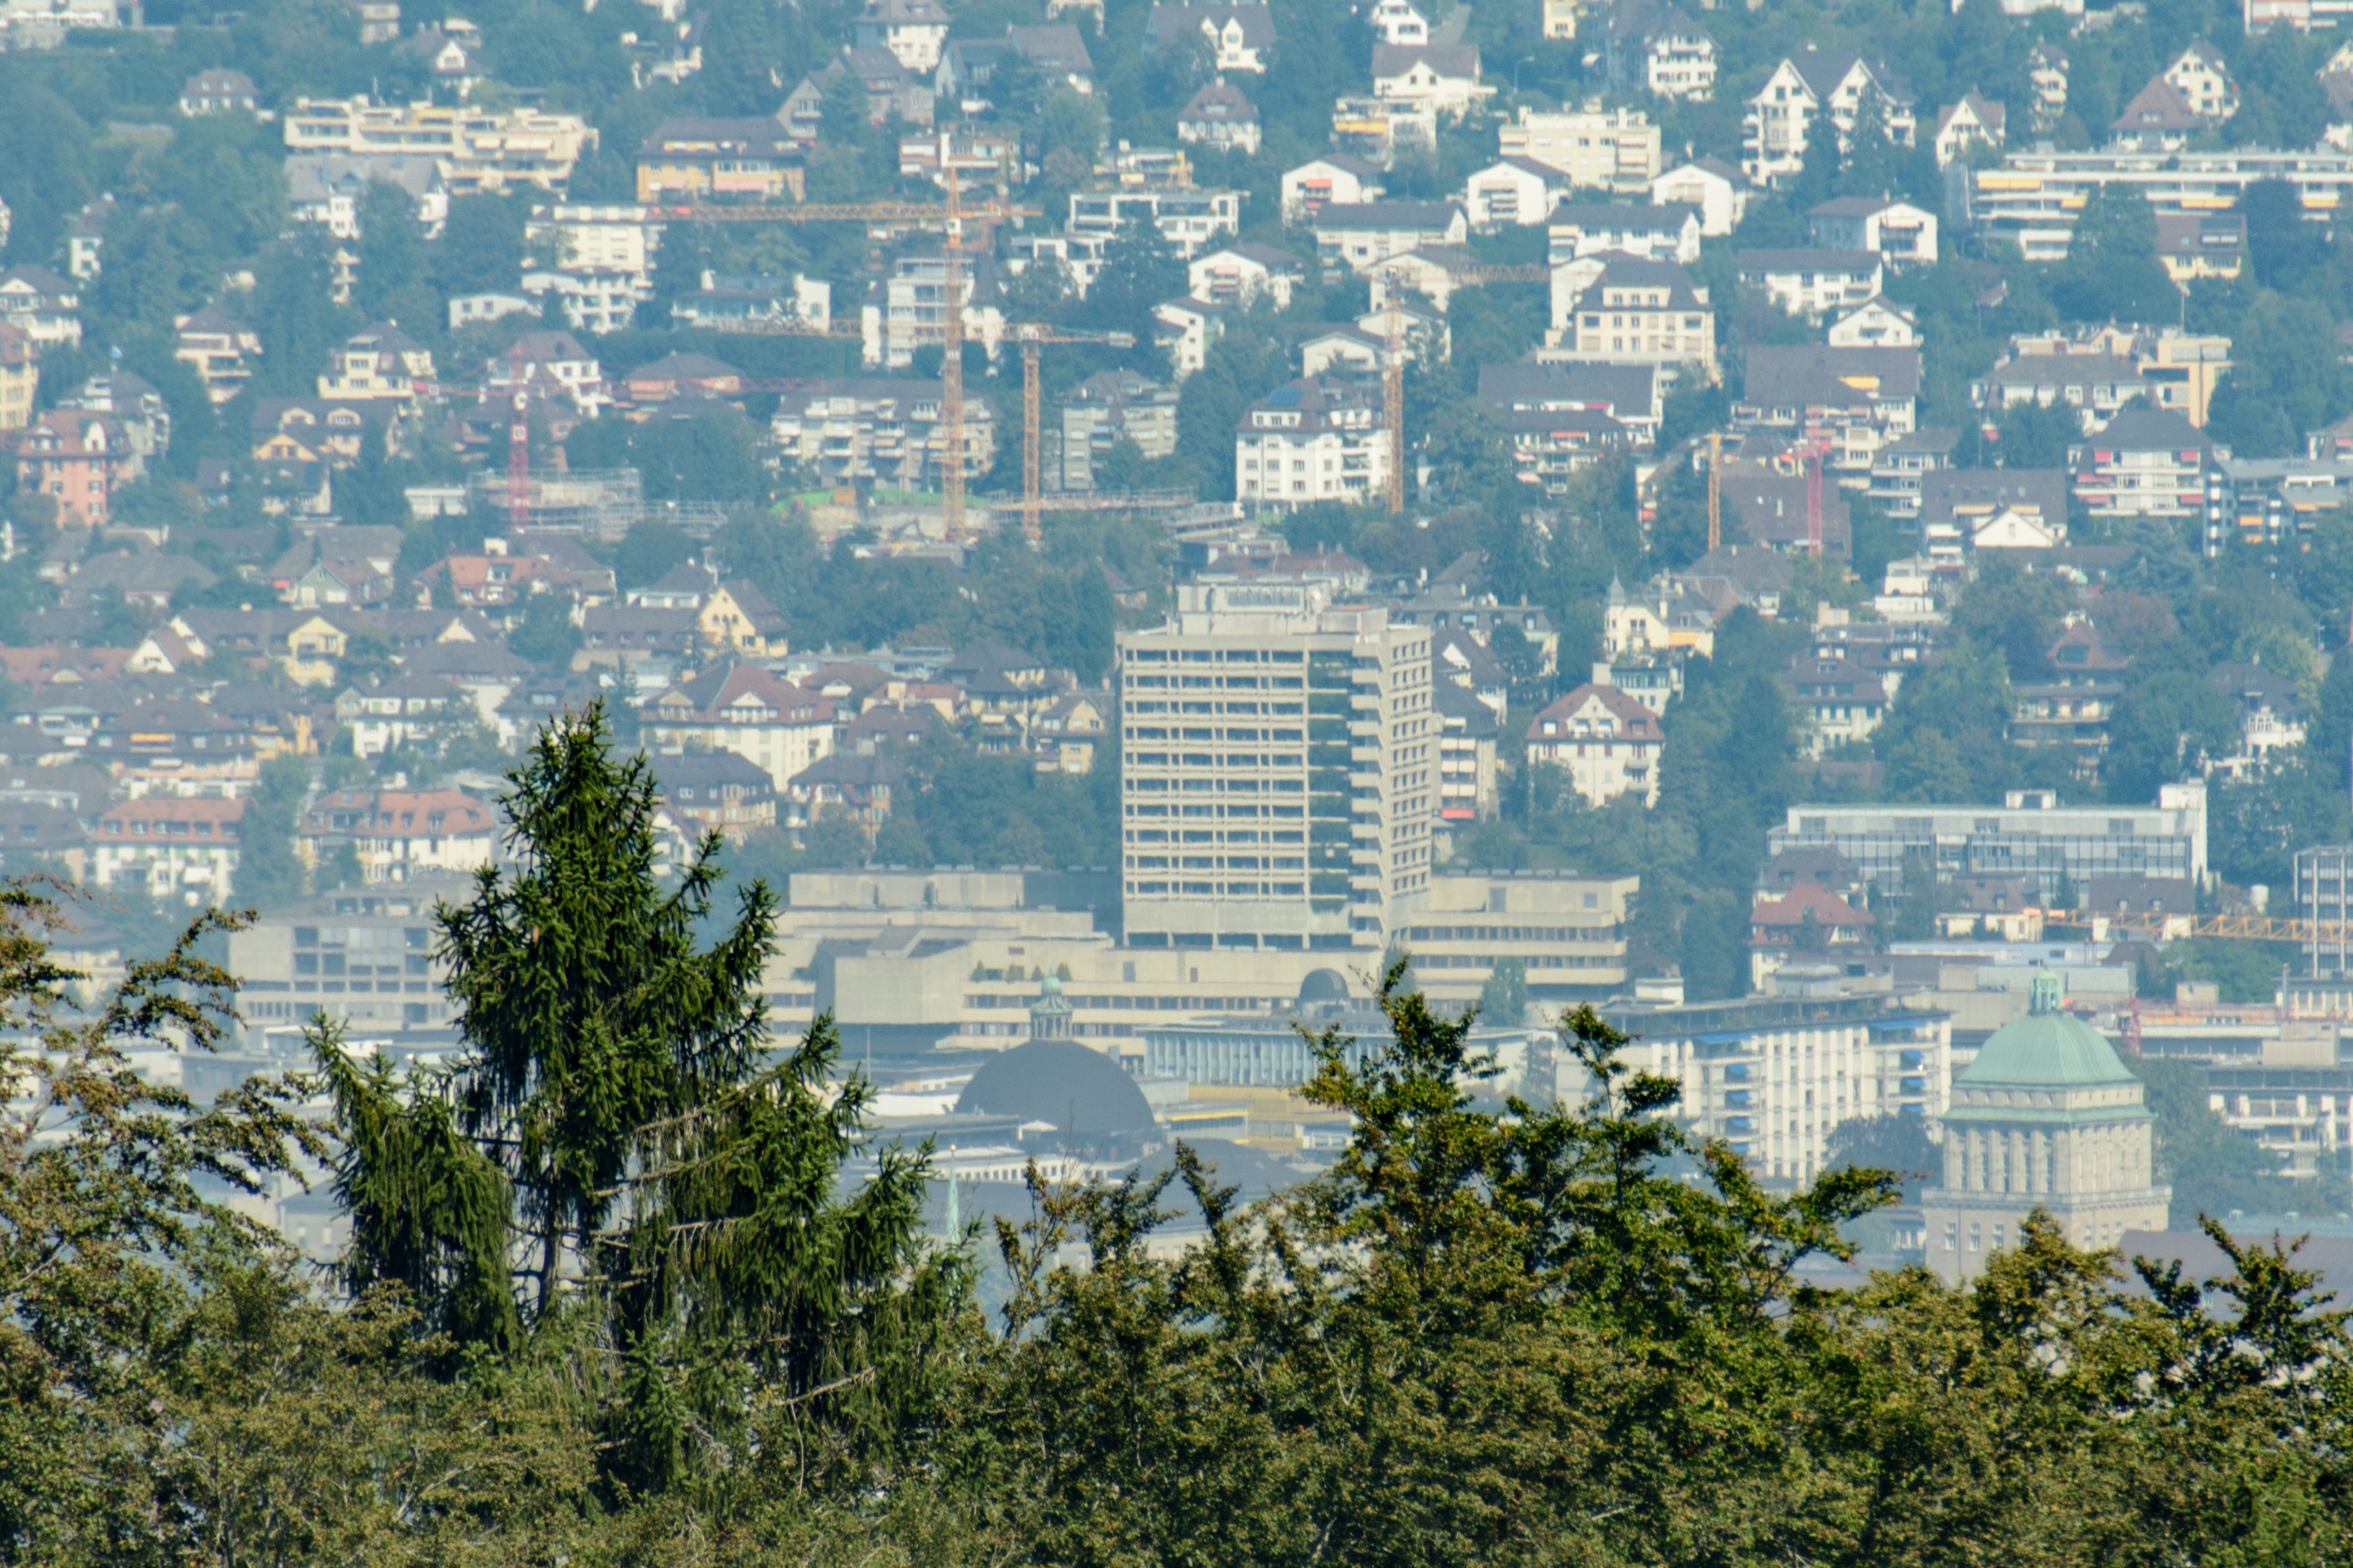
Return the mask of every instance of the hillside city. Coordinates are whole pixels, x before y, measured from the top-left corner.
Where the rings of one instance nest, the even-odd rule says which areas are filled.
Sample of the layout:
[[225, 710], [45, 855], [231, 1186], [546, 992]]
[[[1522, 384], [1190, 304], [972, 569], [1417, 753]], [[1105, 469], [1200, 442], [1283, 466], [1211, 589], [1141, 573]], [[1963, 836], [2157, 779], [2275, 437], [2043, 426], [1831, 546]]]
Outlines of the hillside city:
[[[2309, 1235], [2303, 1266], [2353, 1296], [2353, 6], [2343, 0], [1954, 0], [1952, 5], [1643, 0], [0, 0], [0, 869], [72, 900], [54, 945], [93, 986], [132, 982], [206, 910], [254, 911], [200, 938], [239, 1015], [208, 1055], [157, 1036], [124, 1059], [195, 1100], [312, 1064], [323, 1026], [368, 1072], [472, 1073], [491, 1006], [452, 912], [553, 861], [517, 791], [588, 718], [643, 791], [649, 871], [721, 949], [739, 908], [760, 914], [744, 992], [776, 1049], [839, 1033], [823, 1094], [868, 1120], [842, 1146], [844, 1181], [896, 1192], [903, 1150], [934, 1149], [913, 1204], [927, 1232], [1032, 1215], [1042, 1184], [1130, 1181], [1200, 1152], [1249, 1202], [1353, 1170], [1372, 1111], [1330, 1097], [1335, 1063], [1372, 1076], [1408, 991], [1491, 1060], [1466, 1100], [1500, 1117], [1615, 1091], [1567, 1019], [1589, 1005], [1682, 1138], [1778, 1203], [1867, 1166], [1900, 1179], [1789, 1278], [1838, 1289], [1907, 1266], [1966, 1289], [2058, 1238], [2211, 1273], [2229, 1239]], [[382, 1257], [357, 1166], [321, 1146], [220, 1200], [322, 1268]], [[1198, 1192], [1157, 1258], [1223, 1241]], [[1030, 1300], [1012, 1251], [980, 1268], [984, 1298]], [[361, 1080], [328, 1075], [302, 1103], [348, 1118]]]

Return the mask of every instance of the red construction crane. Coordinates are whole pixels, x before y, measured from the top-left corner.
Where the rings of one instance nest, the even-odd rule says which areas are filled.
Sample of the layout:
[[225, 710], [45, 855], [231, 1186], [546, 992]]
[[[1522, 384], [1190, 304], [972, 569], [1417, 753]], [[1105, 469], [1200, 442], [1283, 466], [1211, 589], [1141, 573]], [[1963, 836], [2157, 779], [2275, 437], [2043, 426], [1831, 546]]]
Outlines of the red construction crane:
[[1039, 348], [1048, 343], [1094, 343], [1126, 348], [1135, 345], [1134, 333], [1074, 331], [1039, 324], [1014, 324], [1004, 330], [1022, 346], [1024, 382], [1024, 432], [1022, 523], [1025, 538], [1034, 549], [1040, 541], [1040, 485], [1039, 480], [1040, 426]]
[[511, 346], [509, 356], [510, 373], [513, 386], [508, 460], [508, 518], [511, 532], [525, 530], [529, 518], [529, 438], [527, 395], [520, 342]]

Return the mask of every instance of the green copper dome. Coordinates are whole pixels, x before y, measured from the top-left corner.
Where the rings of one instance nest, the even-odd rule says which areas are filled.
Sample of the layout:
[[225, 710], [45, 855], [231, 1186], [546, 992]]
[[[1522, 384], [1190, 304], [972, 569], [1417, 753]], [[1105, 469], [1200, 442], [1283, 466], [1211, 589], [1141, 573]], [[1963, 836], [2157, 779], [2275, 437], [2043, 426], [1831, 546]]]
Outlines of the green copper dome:
[[2061, 978], [2054, 973], [2038, 973], [2032, 979], [2028, 1014], [1993, 1033], [1958, 1081], [1974, 1085], [2064, 1088], [2134, 1082], [2136, 1079], [2104, 1037], [2086, 1024], [2060, 1009]]

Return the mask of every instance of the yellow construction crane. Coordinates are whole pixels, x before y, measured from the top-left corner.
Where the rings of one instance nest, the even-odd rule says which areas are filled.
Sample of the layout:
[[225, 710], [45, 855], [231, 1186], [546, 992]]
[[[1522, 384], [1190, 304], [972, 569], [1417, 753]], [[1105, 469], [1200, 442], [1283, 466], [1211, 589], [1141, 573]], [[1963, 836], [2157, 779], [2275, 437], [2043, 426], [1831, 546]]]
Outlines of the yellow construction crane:
[[[1403, 390], [1404, 345], [1400, 294], [1402, 284], [1392, 268], [1384, 276], [1385, 318], [1384, 411], [1388, 435], [1390, 458], [1385, 486], [1385, 502], [1391, 514], [1401, 514], [1405, 509], [1405, 478], [1407, 459]], [[1450, 270], [1447, 280], [1456, 287], [1549, 280], [1550, 268], [1539, 266], [1484, 266]]]
[[1707, 549], [1712, 552], [1720, 547], [1721, 540], [1720, 520], [1722, 443], [1721, 432], [1711, 432], [1709, 436], [1709, 456], [1707, 516]]
[[1039, 324], [1018, 324], [1006, 327], [1005, 331], [1022, 345], [1024, 381], [1024, 436], [1022, 525], [1026, 540], [1034, 549], [1040, 542], [1040, 396], [1039, 348], [1048, 343], [1094, 343], [1126, 348], [1135, 345], [1134, 333], [1073, 331]]
[[958, 212], [955, 200], [955, 172], [951, 171], [949, 205], [902, 203], [766, 205], [686, 205], [649, 207], [649, 216], [658, 221], [711, 223], [782, 222], [786, 223], [847, 222], [931, 224], [964, 220], [987, 224], [1012, 219], [1044, 216], [1042, 208], [995, 203]]
[[962, 355], [965, 300], [962, 289], [962, 214], [959, 178], [955, 169], [949, 170], [943, 294], [944, 353], [942, 362], [943, 491], [943, 523], [945, 541], [958, 545], [965, 542], [965, 431]]
[[2203, 938], [2301, 944], [2318, 943], [2353, 945], [2353, 922], [2322, 921], [2244, 915], [2169, 915], [2147, 912], [2126, 912], [2103, 916], [2094, 911], [2044, 911], [2045, 926], [2091, 927], [2096, 923], [2109, 934], [2137, 933], [2165, 941]]

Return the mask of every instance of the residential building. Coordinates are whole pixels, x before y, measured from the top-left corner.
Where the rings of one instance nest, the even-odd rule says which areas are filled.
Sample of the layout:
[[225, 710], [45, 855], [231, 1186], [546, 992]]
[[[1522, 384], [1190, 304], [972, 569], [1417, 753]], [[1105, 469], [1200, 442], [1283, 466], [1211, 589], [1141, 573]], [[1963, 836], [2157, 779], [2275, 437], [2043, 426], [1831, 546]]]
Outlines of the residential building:
[[1438, 810], [1440, 820], [1451, 824], [1493, 818], [1499, 806], [1497, 757], [1500, 721], [1497, 710], [1467, 687], [1442, 678], [1434, 684], [1435, 704], [1441, 724], [1438, 745]]
[[2353, 978], [2353, 844], [2304, 847], [2294, 854], [2294, 895], [2296, 916], [2318, 928], [2307, 934], [2305, 943], [2307, 973], [2312, 977]]
[[2157, 257], [2177, 286], [2207, 279], [2236, 279], [2243, 268], [2247, 248], [2246, 216], [2239, 213], [2165, 215], [2157, 218]]
[[2296, 188], [2307, 222], [2326, 223], [2329, 214], [2353, 203], [2353, 153], [2328, 144], [2288, 152], [2253, 147], [2172, 151], [2118, 143], [2096, 152], [2063, 152], [2040, 143], [2009, 148], [1999, 166], [1971, 172], [1968, 195], [1968, 215], [1989, 237], [2014, 243], [2028, 261], [2051, 262], [2064, 259], [2075, 222], [2097, 188], [2106, 185], [2137, 193], [2147, 201], [2158, 217], [2226, 211], [2254, 184], [2276, 179]]
[[1713, 383], [1717, 374], [1715, 336], [1715, 318], [1705, 289], [1694, 283], [1689, 274], [1674, 264], [1609, 254], [1587, 259], [1600, 264], [1591, 281], [1573, 297], [1564, 300], [1560, 273], [1556, 271], [1554, 289], [1555, 329], [1546, 339], [1570, 359], [1609, 363], [1696, 367], [1703, 378]]
[[1692, 206], [1699, 212], [1703, 237], [1722, 237], [1731, 235], [1745, 218], [1749, 185], [1742, 172], [1712, 157], [1704, 157], [1667, 171], [1650, 183], [1650, 200], [1658, 206]]
[[1637, 594], [1630, 594], [1614, 576], [1604, 603], [1604, 649], [1612, 661], [1641, 660], [1692, 652], [1712, 658], [1716, 616], [1708, 601], [1689, 588], [1661, 577]]
[[62, 344], [79, 347], [81, 338], [79, 285], [37, 264], [20, 264], [0, 272], [0, 321], [19, 329], [43, 348]]
[[2184, 517], [2204, 513], [2208, 471], [2213, 461], [2213, 446], [2179, 414], [2137, 409], [2120, 414], [2071, 454], [2074, 461], [2073, 495], [2095, 517]]
[[1786, 966], [1835, 963], [1845, 953], [1870, 951], [1874, 918], [1822, 886], [1802, 883], [1779, 898], [1760, 898], [1752, 907], [1750, 918], [1750, 981], [1753, 987], [1763, 991], [1769, 978]]
[[185, 79], [177, 102], [181, 112], [190, 118], [216, 113], [240, 112], [252, 114], [258, 107], [257, 89], [249, 77], [238, 71], [216, 68], [197, 72]]
[[1109, 698], [1092, 693], [1073, 692], [1062, 696], [1031, 716], [1028, 733], [1038, 773], [1089, 774], [1108, 730], [1107, 715], [1116, 710]]
[[1567, 175], [1556, 169], [1524, 156], [1507, 157], [1471, 176], [1465, 188], [1471, 223], [1481, 229], [1542, 224], [1571, 186]]
[[1006, 41], [1013, 56], [1050, 79], [1059, 78], [1062, 85], [1084, 96], [1093, 93], [1092, 61], [1075, 26], [1070, 24], [1051, 23], [1039, 26], [1008, 26]]
[[1965, 161], [1978, 149], [2001, 150], [2006, 141], [2006, 114], [2003, 103], [1988, 101], [1973, 89], [1956, 103], [1938, 109], [1933, 145], [1939, 169]]
[[1947, 465], [1919, 472], [1915, 518], [1924, 541], [1935, 551], [1957, 563], [1962, 541], [1973, 535], [1987, 521], [2007, 510], [2063, 522], [2068, 512], [2068, 475], [2060, 469], [1992, 468], [1953, 468]]
[[2160, 77], [2179, 92], [2195, 114], [2209, 123], [2218, 125], [2232, 118], [2238, 110], [2239, 90], [2221, 55], [2210, 44], [2200, 38], [2188, 45], [2160, 73]]
[[2027, 64], [2029, 80], [2031, 89], [2031, 128], [2037, 135], [2046, 135], [2055, 129], [2065, 111], [2070, 62], [2065, 51], [2055, 43], [2045, 40], [2030, 47]]
[[1236, 427], [1237, 499], [1246, 504], [1294, 508], [1321, 500], [1350, 500], [1365, 505], [1385, 491], [1392, 458], [1391, 438], [1378, 385], [1309, 376], [1285, 384], [1249, 406]]
[[1922, 355], [1917, 348], [1845, 348], [1809, 345], [1787, 346], [1758, 344], [1747, 350], [1743, 390], [1730, 411], [1735, 429], [1762, 431], [1820, 451], [1828, 466], [1845, 474], [1868, 474], [1883, 448], [1913, 431], [1921, 381]]
[[1189, 258], [1213, 245], [1219, 237], [1239, 234], [1241, 194], [1234, 191], [1171, 187], [1074, 192], [1070, 195], [1066, 228], [1074, 235], [1092, 234], [1113, 239], [1130, 223], [1149, 222], [1180, 258]]
[[1633, 697], [1616, 688], [1586, 684], [1554, 700], [1531, 720], [1525, 736], [1528, 763], [1561, 767], [1573, 788], [1589, 805], [1601, 805], [1629, 793], [1639, 796], [1645, 806], [1654, 805], [1658, 798], [1664, 737], [1659, 716]]
[[902, 136], [900, 144], [900, 174], [924, 177], [944, 188], [952, 174], [958, 176], [965, 191], [1007, 181], [1019, 162], [1018, 138], [1001, 130], [963, 122], [952, 126]]
[[1722, 503], [1737, 518], [1750, 543], [1789, 554], [1817, 554], [1838, 561], [1852, 558], [1852, 512], [1836, 482], [1814, 483], [1804, 472], [1726, 458], [1721, 490]]
[[2003, 806], [1953, 805], [1804, 805], [1789, 806], [1785, 822], [1768, 831], [1768, 856], [1797, 848], [1837, 850], [1870, 886], [1875, 898], [1898, 898], [1924, 874], [1940, 882], [1959, 876], [2026, 876], [2034, 879], [2036, 895], [2048, 905], [2063, 879], [2080, 888], [2094, 878], [2143, 877], [2205, 881], [2208, 875], [2205, 784], [2196, 781], [2162, 786], [2156, 807], [2098, 805], [2062, 808], [2049, 791], [2011, 792]]
[[1920, 427], [1882, 447], [1872, 466], [1867, 493], [1887, 517], [1899, 521], [1916, 521], [1921, 510], [1923, 486], [1934, 473], [1950, 468], [1962, 433], [1957, 427]]
[[1156, 0], [1150, 10], [1145, 44], [1149, 47], [1170, 46], [1181, 39], [1197, 35], [1205, 40], [1210, 52], [1212, 68], [1218, 72], [1264, 73], [1268, 56], [1277, 42], [1273, 6], [1264, 4], [1210, 5], [1170, 4]]
[[1411, 102], [1437, 115], [1458, 121], [1495, 90], [1482, 84], [1479, 50], [1472, 45], [1435, 43], [1416, 46], [1375, 44], [1371, 69], [1377, 98]]
[[141, 465], [121, 422], [109, 416], [61, 409], [40, 415], [23, 426], [14, 444], [18, 489], [53, 497], [58, 506], [58, 521], [61, 526], [96, 528], [111, 521], [112, 494], [138, 475]]
[[1824, 315], [1862, 304], [1880, 295], [1885, 278], [1885, 260], [1876, 251], [1810, 249], [1742, 249], [1736, 257], [1740, 286], [1763, 289], [1769, 300], [1787, 314], [1820, 319]]
[[1837, 310], [1826, 333], [1826, 342], [1832, 348], [1917, 348], [1922, 342], [1914, 308], [1896, 303], [1883, 297], [1874, 297], [1857, 305]]
[[1180, 585], [1176, 614], [1162, 626], [1118, 633], [1122, 718], [1121, 780], [1125, 943], [1134, 946], [1379, 950], [1401, 928], [1430, 881], [1440, 721], [1433, 705], [1429, 630], [1390, 623], [1382, 609], [1329, 610], [1324, 594], [1303, 584], [1292, 590]]
[[1719, 1142], [1761, 1179], [1804, 1183], [1831, 1168], [1837, 1158], [1831, 1134], [1840, 1123], [1886, 1117], [1933, 1119], [1944, 1111], [1950, 1076], [1950, 1019], [1940, 1012], [1915, 1008], [1891, 994], [1848, 994], [1820, 975], [1820, 965], [1794, 964], [1774, 978], [1769, 994], [1731, 1001], [1684, 1003], [1680, 981], [1637, 982], [1633, 999], [1621, 995], [1600, 1008], [1605, 1022], [1634, 1037], [1620, 1058], [1631, 1069], [1673, 1079], [1682, 1088], [1672, 1113], [1692, 1137]]
[[933, 86], [907, 69], [892, 51], [878, 45], [844, 47], [824, 68], [805, 77], [773, 116], [803, 148], [811, 146], [820, 138], [828, 83], [846, 73], [858, 80], [865, 96], [869, 123], [881, 128], [892, 121], [925, 130], [933, 124], [936, 102]]
[[431, 352], [399, 330], [396, 322], [385, 321], [368, 326], [332, 351], [316, 379], [319, 398], [323, 401], [386, 401], [403, 403], [438, 393]]
[[640, 727], [649, 745], [655, 748], [735, 752], [765, 769], [777, 790], [786, 789], [795, 776], [833, 751], [836, 714], [829, 700], [753, 665], [731, 661], [716, 664], [661, 692], [640, 710]]
[[1645, 192], [1664, 169], [1660, 130], [1641, 110], [1603, 108], [1598, 99], [1577, 110], [1544, 114], [1522, 106], [1515, 119], [1498, 127], [1500, 154], [1504, 157], [1525, 157], [1564, 172], [1574, 185], [1630, 193]]
[[936, 0], [869, 0], [853, 24], [856, 47], [886, 48], [906, 71], [927, 74], [938, 67], [952, 19]]
[[2102, 428], [2125, 408], [2144, 402], [2150, 388], [2132, 359], [2114, 354], [2083, 353], [2030, 353], [2005, 359], [1971, 386], [1972, 404], [1993, 416], [2021, 406], [2064, 406], [2076, 410], [2086, 433]]
[[1625, 366], [1584, 363], [1550, 363], [1533, 358], [1508, 364], [1481, 365], [1477, 397], [1502, 420], [1516, 414], [1587, 411], [1607, 415], [1625, 427], [1636, 446], [1652, 445], [1663, 414], [1665, 379], [1651, 366]]
[[192, 907], [227, 906], [231, 900], [247, 802], [244, 798], [212, 798], [152, 795], [107, 805], [100, 816], [91, 841], [91, 879], [98, 888], [142, 889], [166, 908], [177, 902]]
[[259, 333], [215, 300], [194, 313], [175, 318], [173, 357], [189, 364], [205, 384], [209, 401], [217, 405], [231, 401], [250, 379], [254, 362], [262, 356], [263, 346]]
[[1246, 303], [1263, 295], [1279, 310], [1288, 310], [1293, 288], [1306, 278], [1305, 265], [1289, 251], [1250, 241], [1197, 257], [1187, 263], [1188, 289], [1192, 298], [1229, 304]]
[[2145, 1086], [2098, 1032], [2064, 1010], [2063, 977], [2048, 971], [2033, 974], [2027, 1015], [1998, 1028], [1955, 1081], [1944, 1116], [1943, 1181], [1922, 1194], [1929, 1267], [1949, 1285], [1967, 1285], [1982, 1277], [1993, 1255], [2024, 1242], [2026, 1220], [2037, 1212], [2050, 1218], [2067, 1243], [2086, 1252], [2116, 1248], [2128, 1232], [2163, 1229], [2172, 1190], [2158, 1181], [2153, 1154], [2153, 1116], [2144, 1104]]
[[1824, 50], [1810, 47], [1780, 61], [1748, 101], [1743, 122], [1743, 168], [1754, 184], [1780, 185], [1800, 172], [1817, 120], [1826, 115], [1833, 125], [1841, 153], [1845, 153], [1868, 101], [1881, 133], [1896, 145], [1912, 146], [1915, 131], [1914, 100], [1909, 89], [1884, 68], [1850, 51]]
[[582, 115], [524, 107], [503, 111], [423, 103], [380, 105], [362, 96], [346, 100], [299, 98], [283, 121], [284, 142], [290, 154], [338, 154], [349, 157], [397, 156], [430, 160], [450, 192], [501, 192], [520, 184], [560, 193], [582, 154], [597, 144], [597, 132]]
[[706, 268], [700, 290], [673, 299], [670, 308], [672, 320], [681, 325], [744, 331], [806, 330], [822, 335], [831, 328], [831, 284], [797, 273], [790, 278], [722, 274]]
[[1314, 217], [1326, 204], [1356, 205], [1378, 200], [1383, 193], [1380, 166], [1346, 153], [1329, 153], [1285, 172], [1280, 180], [1283, 221], [1294, 224]]
[[1204, 367], [1208, 348], [1223, 337], [1229, 310], [1229, 306], [1191, 297], [1162, 303], [1155, 308], [1155, 342], [1166, 354], [1177, 382]]
[[2161, 75], [2151, 79], [2109, 126], [2116, 144], [2145, 152], [2170, 153], [2184, 147], [2191, 138], [2208, 128], [2210, 122], [2197, 112], [2175, 85]]
[[1607, 80], [1614, 90], [1641, 89], [1658, 97], [1701, 102], [1712, 101], [1718, 76], [1718, 50], [1714, 38], [1682, 8], [1660, 0], [1617, 0], [1603, 35], [1603, 64]]
[[1698, 265], [1704, 226], [1697, 206], [1634, 205], [1630, 204], [1564, 204], [1552, 209], [1548, 220], [1548, 262], [1556, 268], [1580, 258], [1612, 252], [1688, 267]]
[[1401, 151], [1434, 152], [1438, 141], [1439, 111], [1428, 99], [1345, 94], [1335, 99], [1332, 120], [1332, 143], [1340, 153], [1367, 160], [1383, 169], [1388, 169]]
[[1129, 370], [1101, 371], [1072, 389], [1062, 410], [1060, 488], [1077, 492], [1095, 489], [1094, 469], [1119, 440], [1132, 440], [1145, 458], [1171, 456], [1176, 447], [1178, 391], [1175, 386], [1155, 384]]
[[459, 791], [344, 790], [323, 793], [307, 807], [297, 833], [297, 851], [307, 866], [324, 866], [347, 844], [356, 854], [367, 886], [470, 874], [498, 860], [501, 826], [492, 807]]
[[1937, 216], [1911, 204], [1884, 198], [1842, 197], [1815, 205], [1808, 211], [1809, 236], [1815, 245], [1831, 251], [1875, 253], [1884, 258], [1893, 268], [1935, 263], [1937, 258]]
[[1805, 726], [1807, 754], [1816, 757], [1847, 743], [1869, 738], [1883, 721], [1892, 695], [1883, 680], [1860, 659], [1840, 657], [1845, 650], [1832, 649], [1833, 657], [1824, 657], [1822, 649], [1808, 648], [1792, 655], [1783, 670], [1782, 683], [1790, 699], [1790, 708]]
[[338, 726], [351, 733], [353, 754], [362, 758], [377, 757], [401, 747], [429, 739], [446, 719], [450, 703], [463, 700], [447, 681], [417, 675], [399, 674], [366, 687], [347, 689], [335, 700], [334, 710]]
[[1393, 45], [1418, 45], [1430, 42], [1429, 19], [1408, 0], [1377, 0], [1367, 16], [1368, 24], [1382, 42]]
[[662, 121], [640, 145], [636, 153], [635, 199], [641, 204], [753, 199], [768, 203], [805, 198], [804, 156], [786, 128], [773, 118], [721, 119], [681, 117]]
[[694, 834], [716, 832], [739, 840], [755, 829], [776, 826], [779, 793], [767, 771], [742, 757], [729, 752], [686, 752], [656, 759], [655, 769], [663, 803]]
[[[1181, 143], [1198, 144], [1218, 152], [1237, 152], [1246, 155], [1256, 155], [1261, 144], [1262, 130], [1259, 110], [1237, 89], [1221, 82], [1211, 82], [1201, 87], [1176, 115], [1176, 135]], [[1270, 6], [1260, 5], [1257, 9], [1271, 11]]]
[[[781, 453], [836, 486], [871, 483], [886, 488], [917, 490], [935, 489], [945, 457], [941, 415], [942, 383], [907, 378], [819, 378], [783, 394], [769, 426]], [[994, 461], [996, 434], [989, 402], [975, 398], [965, 405], [964, 464], [967, 474], [986, 474]]]
[[1466, 211], [1456, 203], [1377, 202], [1349, 205], [1327, 203], [1317, 211], [1312, 222], [1320, 257], [1327, 266], [1337, 264], [1361, 275], [1388, 258], [1424, 246], [1461, 246], [1468, 239], [1469, 226]]
[[0, 432], [24, 429], [31, 423], [39, 377], [38, 349], [28, 331], [0, 320]]

